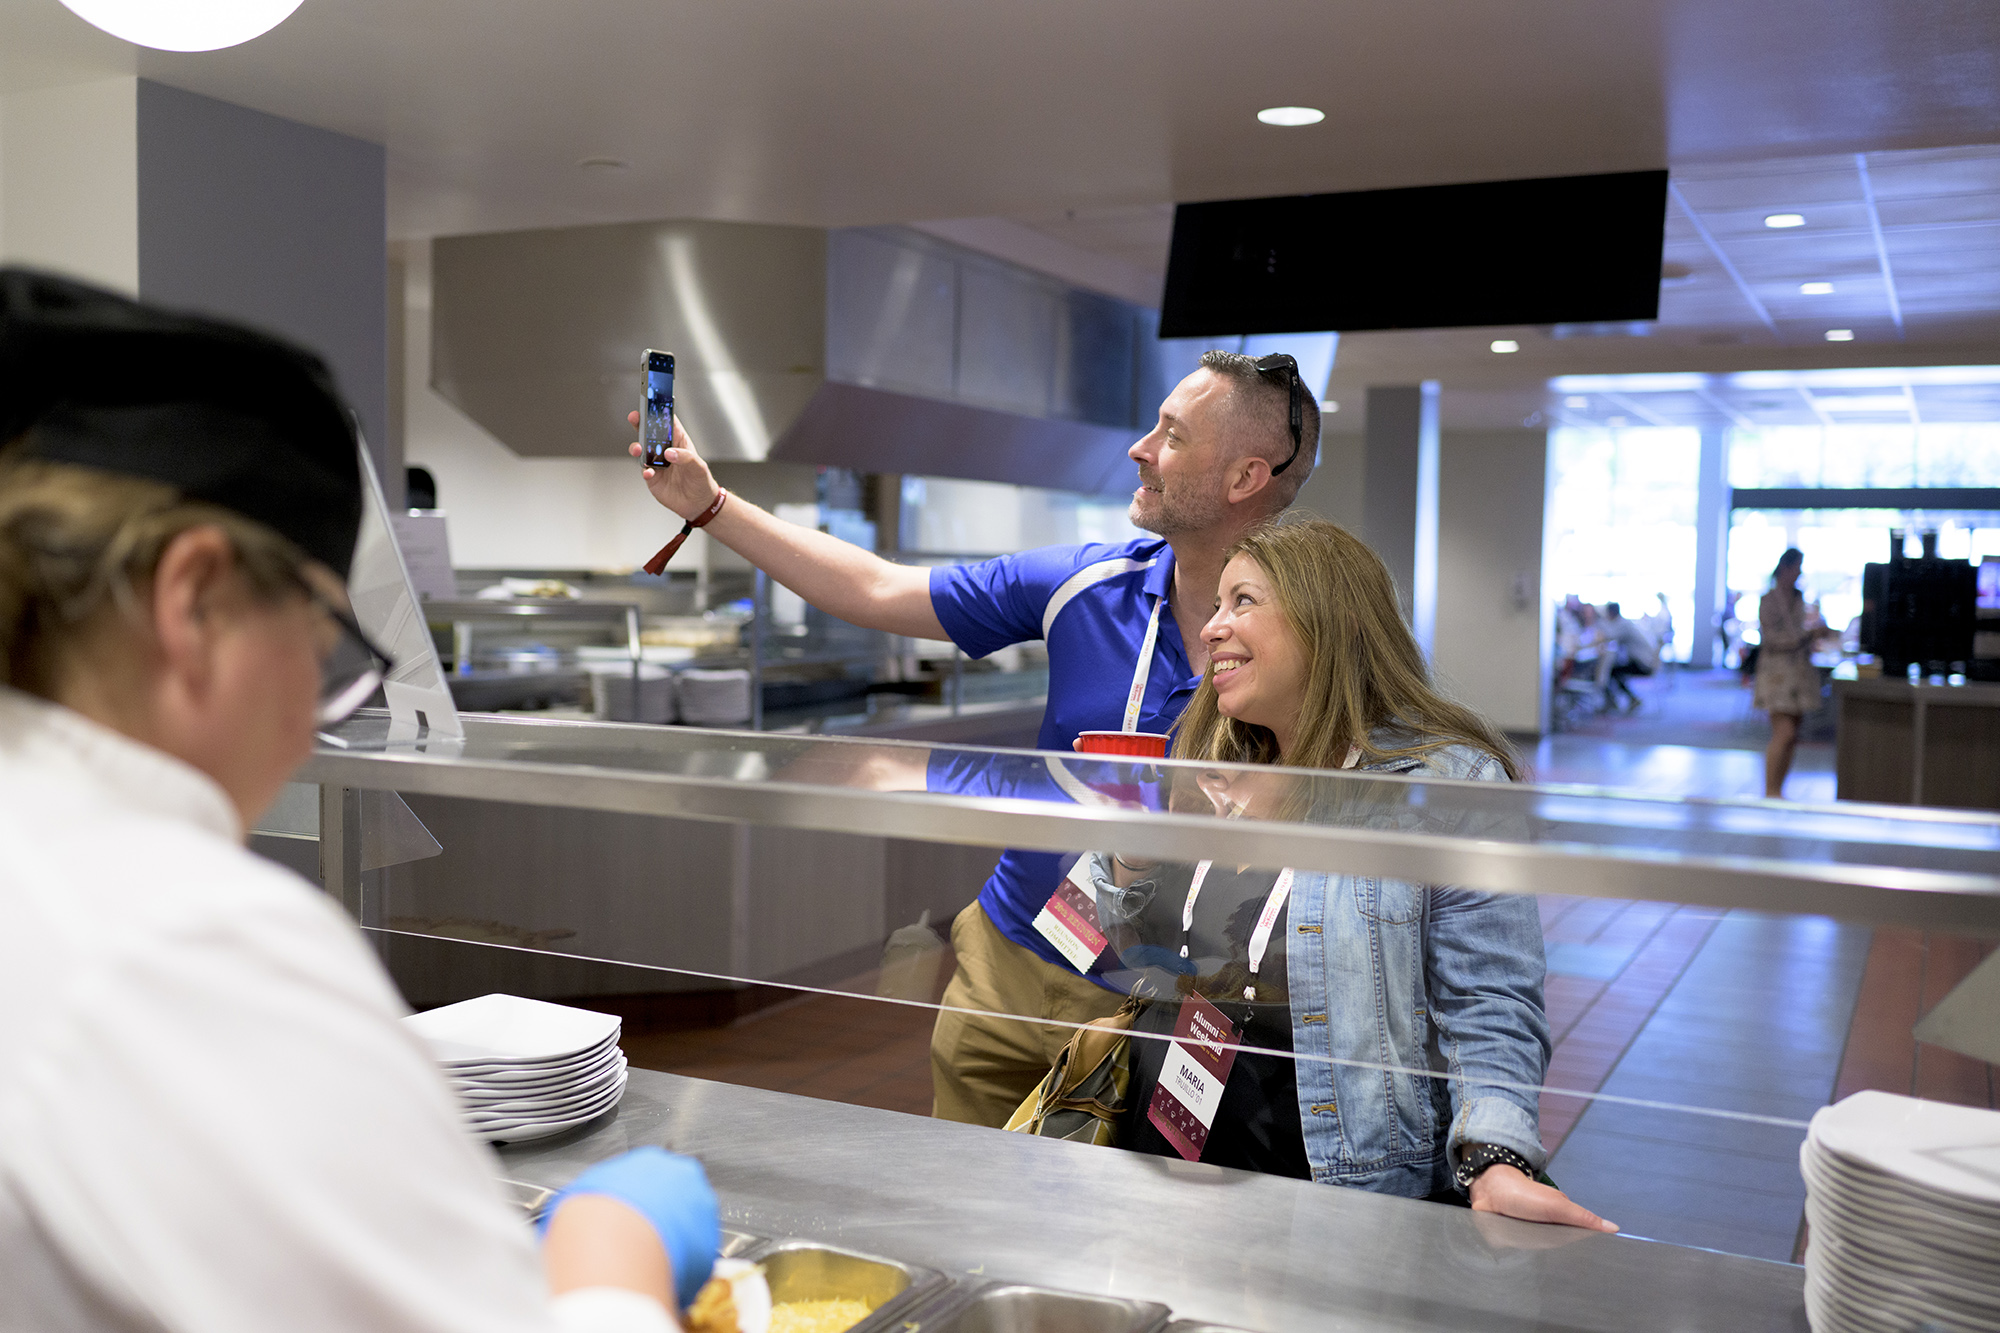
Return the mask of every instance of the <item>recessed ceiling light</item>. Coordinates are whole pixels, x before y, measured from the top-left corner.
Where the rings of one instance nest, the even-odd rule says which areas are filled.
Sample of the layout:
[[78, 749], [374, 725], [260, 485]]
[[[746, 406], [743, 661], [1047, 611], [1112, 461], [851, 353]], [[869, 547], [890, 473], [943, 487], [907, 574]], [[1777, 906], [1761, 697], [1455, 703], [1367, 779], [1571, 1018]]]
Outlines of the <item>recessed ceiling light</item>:
[[613, 170], [628, 170], [631, 165], [629, 161], [613, 156], [598, 155], [580, 159], [579, 166], [586, 169]]
[[1821, 295], [1832, 294], [1835, 289], [1831, 282], [1822, 281], [1803, 282], [1798, 289], [1802, 295]]
[[192, 52], [216, 50], [242, 44], [266, 33], [291, 15], [303, 0], [229, 0], [228, 4], [209, 0], [61, 0], [68, 9], [101, 30], [136, 45], [167, 51]]
[[1828, 329], [1825, 334], [1825, 339], [1830, 342], [1846, 342], [1855, 340], [1855, 332], [1850, 329]]
[[1607, 424], [1615, 428], [1622, 428], [1628, 425], [1628, 419], [1624, 416], [1614, 416], [1607, 419]]
[[1321, 410], [1323, 414], [1328, 414], [1337, 413], [1339, 409], [1339, 405], [1337, 401], [1328, 400], [1321, 405]]
[[1291, 127], [1315, 124], [1325, 120], [1325, 113], [1315, 108], [1299, 106], [1280, 106], [1262, 109], [1256, 114], [1259, 121], [1269, 125]]
[[1794, 213], [1779, 213], [1766, 216], [1763, 223], [1767, 228], [1778, 229], [1796, 228], [1805, 225], [1805, 219], [1802, 215]]
[[1521, 349], [1518, 341], [1507, 339], [1498, 339], [1490, 342], [1490, 349], [1493, 353], [1502, 354], [1516, 353]]
[[1584, 396], [1571, 396], [1565, 399], [1565, 406], [1573, 410], [1583, 410], [1589, 408], [1589, 399]]

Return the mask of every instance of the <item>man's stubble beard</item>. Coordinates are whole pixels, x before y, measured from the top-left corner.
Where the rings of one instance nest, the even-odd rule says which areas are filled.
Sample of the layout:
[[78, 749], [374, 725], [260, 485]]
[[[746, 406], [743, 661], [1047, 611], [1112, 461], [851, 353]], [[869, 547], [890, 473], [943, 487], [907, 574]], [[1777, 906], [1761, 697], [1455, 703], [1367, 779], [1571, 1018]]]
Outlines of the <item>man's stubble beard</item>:
[[1151, 492], [1155, 497], [1150, 513], [1143, 511], [1141, 500], [1135, 497], [1128, 510], [1128, 518], [1135, 526], [1169, 539], [1213, 527], [1225, 517], [1227, 506], [1216, 492], [1210, 478], [1191, 485], [1184, 483], [1171, 492], [1161, 491]]

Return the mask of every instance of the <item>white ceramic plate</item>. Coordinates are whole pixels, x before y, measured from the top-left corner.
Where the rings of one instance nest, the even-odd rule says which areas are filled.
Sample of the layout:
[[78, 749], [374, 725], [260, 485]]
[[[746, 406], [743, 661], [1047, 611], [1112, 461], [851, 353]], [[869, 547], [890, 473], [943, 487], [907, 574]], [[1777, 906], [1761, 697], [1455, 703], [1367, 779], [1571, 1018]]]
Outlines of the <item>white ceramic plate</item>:
[[408, 1017], [405, 1022], [428, 1043], [441, 1063], [481, 1062], [500, 1065], [560, 1062], [577, 1057], [615, 1037], [621, 1023], [618, 1017], [526, 998], [496, 993]]
[[626, 1081], [626, 1071], [620, 1068], [615, 1078], [583, 1095], [543, 1107], [518, 1111], [500, 1111], [490, 1108], [461, 1108], [464, 1118], [482, 1123], [555, 1117], [565, 1118], [606, 1100], [615, 1100], [621, 1093]]
[[1822, 1158], [1807, 1154], [1802, 1161], [1810, 1205], [1831, 1209], [1841, 1225], [1860, 1228], [1899, 1240], [1906, 1246], [1940, 1251], [1939, 1256], [1978, 1275], [2000, 1274], [2000, 1228], [1961, 1217], [1944, 1207], [1920, 1205], [1904, 1197], [1845, 1179]]
[[500, 1102], [472, 1102], [461, 1099], [461, 1106], [468, 1117], [491, 1120], [541, 1116], [564, 1113], [584, 1107], [599, 1100], [622, 1085], [626, 1077], [625, 1066], [621, 1063], [601, 1078], [558, 1094]]
[[505, 1065], [485, 1063], [440, 1063], [440, 1069], [450, 1080], [479, 1083], [490, 1086], [529, 1085], [572, 1077], [609, 1062], [620, 1048], [615, 1038], [590, 1051], [564, 1061]]
[[1921, 1188], [2000, 1215], [2000, 1112], [1928, 1101], [1877, 1091], [1862, 1091], [1814, 1114], [1810, 1134], [1818, 1146]]
[[[484, 1140], [503, 1142], [523, 1142], [555, 1135], [586, 1124], [613, 1109], [619, 1100], [614, 1096], [604, 1105], [594, 1110], [568, 1118], [549, 1121], [526, 1121], [512, 1125], [467, 1126], [470, 1131]], [[622, 1079], [617, 1091], [622, 1094]]]
[[1810, 1244], [1819, 1250], [1818, 1261], [1828, 1274], [1849, 1290], [1864, 1291], [1898, 1304], [1916, 1303], [1941, 1310], [1955, 1310], [1960, 1321], [1968, 1319], [1989, 1326], [2000, 1326], [2000, 1285], [1990, 1281], [1962, 1281], [1941, 1265], [1924, 1258], [1908, 1260], [1870, 1250], [1865, 1241], [1854, 1243], [1837, 1229], [1823, 1230], [1816, 1224]]
[[453, 1070], [445, 1071], [449, 1084], [462, 1095], [475, 1095], [490, 1099], [539, 1096], [549, 1092], [580, 1085], [602, 1077], [618, 1066], [623, 1057], [620, 1047], [609, 1045], [586, 1062], [539, 1072], [533, 1077], [499, 1076], [490, 1073], [468, 1074]]

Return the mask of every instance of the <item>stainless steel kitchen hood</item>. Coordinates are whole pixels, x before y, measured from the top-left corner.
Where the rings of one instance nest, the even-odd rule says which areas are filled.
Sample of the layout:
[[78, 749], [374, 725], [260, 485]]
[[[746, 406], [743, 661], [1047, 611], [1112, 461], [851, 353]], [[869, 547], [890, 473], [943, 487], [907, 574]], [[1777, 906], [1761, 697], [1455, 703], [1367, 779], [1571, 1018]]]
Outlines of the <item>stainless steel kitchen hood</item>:
[[1122, 492], [1132, 473], [1124, 452], [1167, 388], [1154, 312], [899, 228], [835, 230], [718, 222], [672, 221], [441, 238], [433, 243], [433, 388], [523, 456], [603, 456], [608, 441], [626, 437], [625, 415], [636, 404], [640, 351], [653, 346], [677, 355], [677, 408], [706, 455], [717, 460], [777, 460], [1019, 483], [1090, 492]]

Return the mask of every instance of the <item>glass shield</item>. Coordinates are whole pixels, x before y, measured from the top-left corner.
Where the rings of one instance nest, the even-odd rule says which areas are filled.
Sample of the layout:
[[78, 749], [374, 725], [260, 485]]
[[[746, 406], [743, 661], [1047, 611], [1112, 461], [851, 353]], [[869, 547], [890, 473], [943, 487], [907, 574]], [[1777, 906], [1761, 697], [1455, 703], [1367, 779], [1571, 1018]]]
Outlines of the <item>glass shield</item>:
[[[1796, 1261], [1810, 1198], [1800, 1155], [1813, 1117], [1857, 1089], [1990, 1106], [1991, 1059], [1912, 1037], [1910, 1026], [1978, 968], [2000, 928], [2000, 820], [1985, 814], [1871, 806], [1675, 800], [1593, 789], [1390, 772], [1317, 772], [916, 744], [468, 716], [462, 754], [383, 749], [389, 719], [377, 713], [349, 721], [302, 776], [333, 789], [396, 790], [443, 852], [364, 877], [364, 919], [410, 1002], [422, 1009], [502, 991], [618, 1014], [633, 1067], [1100, 1144], [1110, 1173], [1161, 1162], [1297, 1177], [1459, 1209], [1472, 1195], [1454, 1179], [1471, 1152], [1541, 1182], [1633, 1235], [1762, 1259]], [[1465, 1244], [1523, 1255], [1586, 1231], [1482, 1232]], [[1317, 1287], [1274, 1297], [1278, 1328], [1336, 1297]], [[1663, 1327], [1697, 1315], [1688, 1294], [1626, 1326]]]
[[420, 734], [448, 738], [462, 734], [458, 712], [444, 679], [436, 649], [395, 535], [384, 491], [365, 443], [357, 443], [365, 486], [363, 516], [348, 582], [354, 614], [363, 632], [395, 662], [381, 685], [395, 725], [384, 730], [383, 738], [413, 739]]

